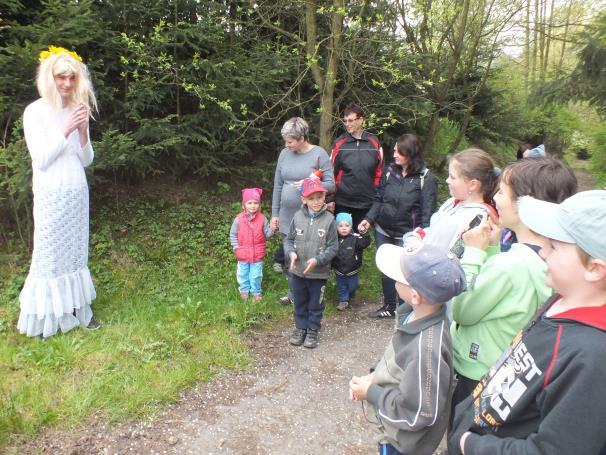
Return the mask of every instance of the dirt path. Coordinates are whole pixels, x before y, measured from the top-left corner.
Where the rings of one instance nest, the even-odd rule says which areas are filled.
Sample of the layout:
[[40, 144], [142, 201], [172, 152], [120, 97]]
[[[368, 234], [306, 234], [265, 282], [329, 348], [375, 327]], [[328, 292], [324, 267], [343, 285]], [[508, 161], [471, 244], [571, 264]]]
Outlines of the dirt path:
[[256, 361], [250, 370], [226, 375], [184, 393], [178, 403], [168, 408], [158, 417], [148, 422], [126, 423], [108, 427], [102, 423], [94, 423], [81, 433], [51, 430], [19, 447], [14, 447], [12, 453], [113, 454], [275, 454], [299, 453], [366, 454], [376, 453], [373, 434], [363, 415], [361, 403], [348, 400], [348, 381], [353, 374], [364, 374], [372, 363], [381, 355], [392, 330], [393, 320], [374, 321], [367, 318], [367, 313], [376, 306], [359, 302], [353, 309], [325, 319], [319, 348], [313, 350], [287, 345], [290, 326], [266, 332], [253, 332], [246, 336]]
[[570, 163], [576, 176], [578, 181], [578, 187], [579, 191], [584, 191], [594, 189], [596, 189], [595, 183], [595, 179], [591, 172], [584, 168], [587, 166], [582, 162], [578, 160], [574, 160]]

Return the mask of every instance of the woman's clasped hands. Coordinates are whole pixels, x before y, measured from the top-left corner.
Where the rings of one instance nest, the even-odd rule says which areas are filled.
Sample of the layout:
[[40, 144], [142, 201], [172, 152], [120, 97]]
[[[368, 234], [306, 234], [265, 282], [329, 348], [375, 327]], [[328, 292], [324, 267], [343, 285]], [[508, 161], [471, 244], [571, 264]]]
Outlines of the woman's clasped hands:
[[64, 123], [62, 132], [66, 138], [74, 131], [77, 129], [80, 135], [86, 137], [89, 124], [89, 108], [85, 104], [81, 103], [71, 112]]

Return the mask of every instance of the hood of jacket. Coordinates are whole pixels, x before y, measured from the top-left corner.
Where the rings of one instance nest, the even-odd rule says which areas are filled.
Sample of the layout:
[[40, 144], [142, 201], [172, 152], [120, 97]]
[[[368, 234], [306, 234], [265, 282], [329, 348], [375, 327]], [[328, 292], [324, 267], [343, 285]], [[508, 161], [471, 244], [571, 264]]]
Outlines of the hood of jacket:
[[404, 324], [404, 321], [411, 311], [408, 309], [407, 305], [400, 305], [396, 310], [395, 322], [396, 330], [410, 335], [414, 335], [429, 327], [438, 323], [443, 319], [446, 314], [446, 305], [442, 304], [435, 304], [440, 305], [440, 309], [430, 315], [414, 321]]
[[[550, 318], [552, 320], [569, 320], [604, 331], [606, 332], [606, 302], [604, 305], [595, 307], [580, 307], [571, 309]], [[554, 304], [561, 296], [557, 296], [553, 301]]]

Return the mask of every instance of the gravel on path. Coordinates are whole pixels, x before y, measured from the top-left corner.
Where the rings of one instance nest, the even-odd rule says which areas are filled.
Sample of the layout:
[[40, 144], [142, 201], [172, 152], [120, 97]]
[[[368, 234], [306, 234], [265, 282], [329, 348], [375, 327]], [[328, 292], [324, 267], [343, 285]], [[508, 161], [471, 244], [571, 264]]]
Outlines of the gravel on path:
[[319, 347], [313, 350], [289, 345], [290, 325], [268, 330], [253, 330], [244, 335], [254, 359], [248, 370], [223, 375], [216, 379], [199, 385], [185, 392], [177, 403], [168, 407], [152, 420], [111, 425], [96, 421], [86, 425], [86, 429], [78, 432], [51, 429], [17, 447], [11, 448], [9, 453], [100, 454], [333, 454], [376, 454], [376, 436], [364, 416], [361, 403], [348, 400], [348, 383], [352, 375], [364, 375], [382, 353], [393, 329], [393, 320], [372, 320], [366, 316], [375, 306], [361, 302], [341, 313], [324, 318]]

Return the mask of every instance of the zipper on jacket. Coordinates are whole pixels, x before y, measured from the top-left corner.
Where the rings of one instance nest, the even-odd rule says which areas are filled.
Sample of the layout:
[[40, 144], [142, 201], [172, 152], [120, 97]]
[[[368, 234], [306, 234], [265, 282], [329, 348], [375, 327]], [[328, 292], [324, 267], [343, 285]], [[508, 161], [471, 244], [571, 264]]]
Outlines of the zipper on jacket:
[[526, 330], [526, 333], [529, 333], [536, 324], [537, 320], [536, 318], [532, 320], [532, 321]]

